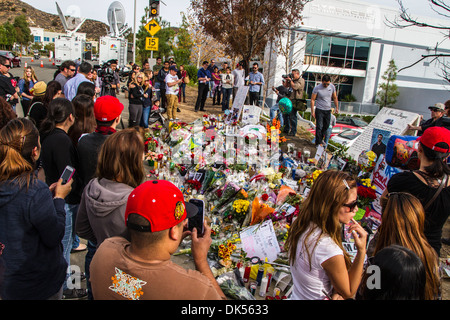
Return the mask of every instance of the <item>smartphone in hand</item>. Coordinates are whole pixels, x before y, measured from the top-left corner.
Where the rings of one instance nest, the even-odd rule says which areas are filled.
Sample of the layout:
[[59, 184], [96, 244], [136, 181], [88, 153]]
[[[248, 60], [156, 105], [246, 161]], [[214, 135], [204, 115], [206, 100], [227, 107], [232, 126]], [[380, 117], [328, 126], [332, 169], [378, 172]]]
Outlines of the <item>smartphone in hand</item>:
[[60, 178], [63, 180], [62, 183], [62, 184], [66, 184], [73, 176], [75, 172], [75, 170], [74, 168], [70, 166], [66, 166], [66, 167], [63, 172]]
[[204, 219], [205, 205], [203, 200], [195, 199], [190, 199], [189, 202], [197, 206], [198, 210], [198, 212], [194, 217], [188, 218], [188, 224], [187, 226], [189, 231], [192, 231], [195, 226], [196, 229], [199, 237], [203, 235], [204, 231]]

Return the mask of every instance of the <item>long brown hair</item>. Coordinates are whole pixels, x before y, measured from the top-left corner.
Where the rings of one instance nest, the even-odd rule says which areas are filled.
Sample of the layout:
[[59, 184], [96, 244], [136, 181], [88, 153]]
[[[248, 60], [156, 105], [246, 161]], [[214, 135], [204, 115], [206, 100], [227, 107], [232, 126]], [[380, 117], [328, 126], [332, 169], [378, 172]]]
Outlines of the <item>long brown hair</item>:
[[[285, 247], [289, 254], [289, 260], [292, 266], [295, 262], [300, 237], [308, 231], [304, 238], [302, 245], [306, 250], [311, 267], [311, 256], [320, 237], [317, 240], [316, 244], [311, 248], [306, 245], [308, 239], [315, 230], [319, 229], [321, 233], [330, 236], [333, 241], [343, 250], [347, 268], [349, 268], [351, 264], [350, 256], [342, 246], [342, 227], [340, 223], [338, 214], [340, 209], [348, 200], [350, 189], [356, 188], [356, 183], [355, 179], [345, 172], [333, 170], [327, 170], [319, 175], [314, 183], [308, 196], [303, 203], [297, 218], [293, 222], [289, 231]], [[310, 228], [311, 224], [315, 226]]]
[[424, 263], [427, 275], [427, 282], [425, 295], [426, 299], [436, 299], [439, 293], [438, 258], [436, 252], [429, 244], [424, 234], [425, 213], [422, 204], [417, 198], [410, 194], [405, 192], [393, 192], [386, 197], [382, 197], [380, 201], [382, 208], [382, 222], [377, 232], [378, 232], [374, 254], [386, 247], [395, 244], [405, 247], [415, 252]]
[[32, 179], [35, 162], [32, 158], [32, 153], [34, 148], [39, 146], [39, 133], [32, 121], [24, 118], [10, 120], [0, 131], [0, 182], [8, 180], [15, 180], [19, 183], [20, 187], [26, 183], [28, 187]]
[[142, 183], [144, 176], [143, 156], [144, 152], [144, 143], [138, 132], [131, 128], [119, 131], [109, 136], [101, 147], [98, 158], [98, 163], [96, 172], [96, 176], [98, 179], [105, 178], [114, 181], [123, 183], [135, 188]]
[[97, 125], [94, 113], [94, 101], [89, 95], [81, 94], [76, 96], [75, 96], [72, 102], [74, 108], [75, 116], [75, 121], [68, 131], [68, 134], [71, 139], [74, 146], [77, 146], [80, 136], [85, 133], [93, 133]]

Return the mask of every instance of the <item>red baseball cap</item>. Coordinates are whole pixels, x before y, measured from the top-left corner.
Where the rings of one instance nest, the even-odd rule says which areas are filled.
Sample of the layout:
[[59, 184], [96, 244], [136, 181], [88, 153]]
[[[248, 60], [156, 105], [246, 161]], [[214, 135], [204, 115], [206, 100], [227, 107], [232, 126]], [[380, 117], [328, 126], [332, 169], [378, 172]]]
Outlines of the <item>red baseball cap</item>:
[[434, 126], [436, 127], [431, 127], [425, 130], [423, 134], [417, 140], [421, 142], [424, 146], [434, 151], [442, 153], [450, 153], [450, 130], [443, 127]]
[[95, 117], [98, 121], [107, 122], [115, 119], [120, 116], [124, 108], [123, 104], [115, 97], [106, 95], [107, 96], [102, 96], [96, 99], [94, 106], [94, 111]]
[[[128, 227], [138, 231], [147, 232], [155, 232], [168, 229], [178, 224], [186, 218], [195, 216], [198, 212], [198, 208], [189, 202], [185, 203], [183, 194], [173, 183], [163, 180], [153, 180], [145, 182], [134, 189], [130, 194], [128, 198], [125, 214], [125, 222]], [[150, 226], [143, 226], [129, 223], [128, 220], [129, 215], [134, 213], [140, 215], [149, 221]]]

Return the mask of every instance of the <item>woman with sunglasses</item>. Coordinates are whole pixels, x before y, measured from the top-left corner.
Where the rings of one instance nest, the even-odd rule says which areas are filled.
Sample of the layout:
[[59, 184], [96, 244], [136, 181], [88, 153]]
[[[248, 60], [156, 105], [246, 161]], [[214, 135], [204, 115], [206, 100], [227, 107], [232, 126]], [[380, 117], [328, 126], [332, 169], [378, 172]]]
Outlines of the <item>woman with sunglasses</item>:
[[144, 84], [144, 73], [139, 72], [134, 80], [130, 83], [129, 96], [129, 127], [139, 126], [141, 120], [143, 109], [143, 100], [146, 95], [143, 88]]
[[[349, 174], [341, 171], [329, 170], [321, 174], [314, 183], [308, 196], [304, 202], [296, 220], [292, 223], [286, 243], [286, 247], [289, 257], [294, 287], [292, 299], [297, 300], [322, 300], [328, 297], [335, 299], [343, 298], [348, 299], [354, 296], [359, 286], [363, 271], [366, 249], [367, 233], [353, 218], [358, 210], [357, 203], [357, 183]], [[350, 256], [342, 246], [342, 224], [350, 224], [349, 231], [353, 236], [357, 252], [352, 264]]]
[[379, 200], [382, 207], [382, 222], [376, 233], [375, 238], [370, 243], [375, 242], [374, 256], [383, 249], [392, 245], [399, 245], [411, 250], [420, 258], [424, 265], [426, 272], [426, 278], [425, 299], [430, 300], [436, 299], [439, 295], [439, 270], [438, 257], [436, 253], [427, 241], [423, 231], [425, 222], [425, 212], [422, 205], [418, 199], [409, 193], [401, 192], [394, 192], [385, 197], [383, 197]]

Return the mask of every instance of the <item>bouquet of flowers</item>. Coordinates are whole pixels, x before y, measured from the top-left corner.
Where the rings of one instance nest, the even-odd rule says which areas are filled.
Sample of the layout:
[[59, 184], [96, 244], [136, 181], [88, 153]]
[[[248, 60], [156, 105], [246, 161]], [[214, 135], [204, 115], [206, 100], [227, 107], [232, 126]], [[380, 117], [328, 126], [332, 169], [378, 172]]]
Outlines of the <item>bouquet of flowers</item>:
[[363, 208], [364, 208], [370, 205], [376, 198], [376, 187], [372, 185], [370, 178], [366, 178], [368, 179], [360, 179], [357, 184], [358, 206], [358, 207]]
[[200, 181], [191, 179], [187, 180], [186, 179], [185, 183], [187, 186], [191, 188], [191, 190], [193, 189], [197, 190], [197, 192], [199, 191], [202, 185]]

